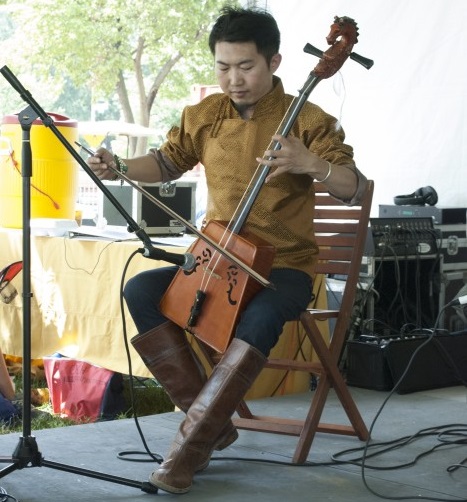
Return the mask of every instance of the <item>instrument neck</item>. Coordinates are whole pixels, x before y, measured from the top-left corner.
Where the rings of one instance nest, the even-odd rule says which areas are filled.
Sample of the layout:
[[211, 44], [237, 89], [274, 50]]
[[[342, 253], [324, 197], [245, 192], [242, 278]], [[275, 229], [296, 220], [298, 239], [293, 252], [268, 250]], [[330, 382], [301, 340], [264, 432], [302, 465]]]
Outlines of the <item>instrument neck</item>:
[[[251, 184], [244, 197], [244, 203], [237, 211], [229, 227], [230, 232], [238, 234], [243, 226], [260, 191], [270, 170], [269, 166], [260, 163], [257, 169]], [[310, 94], [319, 82], [322, 79], [311, 72], [302, 88], [299, 90], [298, 94], [292, 101], [287, 112], [277, 130], [276, 134], [286, 137], [290, 132], [296, 120], [298, 115], [308, 98]], [[280, 143], [276, 141], [272, 141], [266, 150], [278, 151], [281, 147]], [[272, 160], [275, 156], [270, 156], [267, 160]]]

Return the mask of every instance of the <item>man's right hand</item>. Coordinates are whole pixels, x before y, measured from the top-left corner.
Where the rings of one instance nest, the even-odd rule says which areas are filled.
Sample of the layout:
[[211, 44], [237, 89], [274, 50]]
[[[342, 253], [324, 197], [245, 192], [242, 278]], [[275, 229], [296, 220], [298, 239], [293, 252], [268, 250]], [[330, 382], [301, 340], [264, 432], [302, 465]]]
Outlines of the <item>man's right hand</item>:
[[97, 175], [99, 179], [104, 180], [114, 180], [118, 178], [113, 171], [109, 167], [116, 169], [117, 167], [113, 154], [104, 148], [100, 148], [96, 151], [94, 156], [90, 156], [87, 160], [87, 163], [93, 172]]

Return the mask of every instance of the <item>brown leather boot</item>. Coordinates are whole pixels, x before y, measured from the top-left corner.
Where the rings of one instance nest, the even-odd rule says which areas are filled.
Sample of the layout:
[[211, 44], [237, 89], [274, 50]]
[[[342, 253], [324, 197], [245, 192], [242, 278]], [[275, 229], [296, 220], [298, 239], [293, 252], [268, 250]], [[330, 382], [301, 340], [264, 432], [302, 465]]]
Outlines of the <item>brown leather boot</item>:
[[234, 339], [198, 396], [193, 403], [180, 427], [166, 459], [157, 470], [150, 475], [149, 482], [159, 488], [171, 493], [187, 493], [191, 486], [193, 476], [198, 466], [209, 460], [217, 438], [231, 418], [238, 405], [259, 374], [266, 361], [266, 357], [258, 350], [242, 340]]
[[[149, 370], [163, 387], [175, 405], [186, 413], [206, 382], [207, 378], [206, 373], [202, 364], [186, 338], [184, 330], [172, 322], [168, 321], [143, 334], [137, 335], [130, 340], [132, 344]], [[220, 450], [224, 449], [234, 442], [238, 437], [238, 433], [231, 420], [217, 438], [215, 449]], [[203, 465], [199, 465], [197, 471], [202, 470], [208, 466], [209, 458]]]

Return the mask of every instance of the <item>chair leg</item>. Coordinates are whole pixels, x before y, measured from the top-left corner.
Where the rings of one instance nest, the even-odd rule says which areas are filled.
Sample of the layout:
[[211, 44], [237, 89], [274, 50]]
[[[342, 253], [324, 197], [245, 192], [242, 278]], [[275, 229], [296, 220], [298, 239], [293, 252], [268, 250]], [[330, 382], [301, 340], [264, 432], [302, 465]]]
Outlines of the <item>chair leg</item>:
[[[368, 440], [369, 432], [341, 374], [337, 364], [338, 356], [338, 351], [332, 348], [343, 346], [339, 340], [333, 340], [335, 346], [328, 348], [320, 333], [315, 328], [313, 322], [306, 318], [307, 314], [305, 312], [301, 317], [302, 324], [307, 333], [323, 367], [323, 371], [313, 398], [310, 410], [305, 420], [304, 426], [295, 453], [293, 461], [297, 463], [303, 463], [307, 456], [316, 432], [322, 432], [357, 436], [361, 440]], [[340, 402], [352, 426], [319, 423], [331, 387], [333, 387]]]
[[356, 405], [345, 384], [340, 374], [344, 388], [337, 392], [336, 388], [342, 385], [334, 383], [334, 387], [341, 403], [349, 419], [352, 426], [336, 424], [329, 424], [320, 422], [323, 410], [331, 388], [330, 379], [323, 373], [314, 394], [311, 406], [304, 423], [295, 451], [292, 462], [300, 464], [305, 462], [311, 447], [316, 432], [356, 436], [361, 440], [368, 440], [369, 433]]

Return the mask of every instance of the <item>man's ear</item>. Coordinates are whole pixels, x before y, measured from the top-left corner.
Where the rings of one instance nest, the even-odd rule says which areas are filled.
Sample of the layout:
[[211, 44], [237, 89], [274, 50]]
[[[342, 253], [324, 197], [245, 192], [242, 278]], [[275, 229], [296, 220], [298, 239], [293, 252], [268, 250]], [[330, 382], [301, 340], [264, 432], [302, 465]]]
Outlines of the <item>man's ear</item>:
[[278, 69], [282, 60], [282, 58], [281, 54], [278, 53], [271, 57], [270, 68], [273, 73]]

